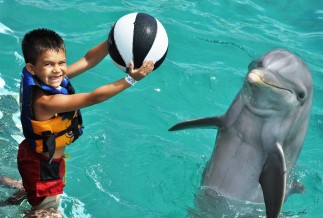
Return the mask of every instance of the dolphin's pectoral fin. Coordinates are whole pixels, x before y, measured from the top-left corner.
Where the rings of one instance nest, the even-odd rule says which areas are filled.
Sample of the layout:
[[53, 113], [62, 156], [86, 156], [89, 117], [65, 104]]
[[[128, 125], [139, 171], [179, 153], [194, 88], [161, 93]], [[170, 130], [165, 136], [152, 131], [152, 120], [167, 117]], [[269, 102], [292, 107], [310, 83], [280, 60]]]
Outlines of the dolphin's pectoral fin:
[[276, 143], [276, 146], [268, 157], [267, 161], [261, 173], [259, 181], [263, 190], [264, 202], [265, 200], [267, 218], [278, 218], [284, 199], [286, 188], [286, 164], [284, 155], [282, 147], [279, 143]]
[[287, 196], [294, 194], [303, 194], [305, 192], [305, 188], [304, 184], [296, 180], [295, 180], [291, 186], [291, 187], [286, 195], [289, 195]]
[[215, 117], [208, 117], [197, 119], [185, 121], [177, 124], [173, 126], [168, 130], [170, 131], [174, 131], [189, 128], [211, 128], [209, 127], [217, 128], [223, 125], [223, 123], [221, 117], [217, 116]]

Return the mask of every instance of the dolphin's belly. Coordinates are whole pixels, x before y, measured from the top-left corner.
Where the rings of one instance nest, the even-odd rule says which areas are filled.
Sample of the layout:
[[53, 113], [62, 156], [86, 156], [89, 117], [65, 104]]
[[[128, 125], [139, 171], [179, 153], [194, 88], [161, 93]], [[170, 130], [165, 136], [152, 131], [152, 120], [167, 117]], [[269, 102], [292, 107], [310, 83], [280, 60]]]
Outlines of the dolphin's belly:
[[211, 159], [204, 171], [204, 177], [202, 182], [204, 186], [208, 186], [215, 189], [219, 194], [242, 200], [253, 202], [263, 202], [261, 185], [259, 183], [259, 178], [263, 165], [263, 152], [261, 146], [248, 143], [235, 133], [229, 131], [218, 133], [215, 149]]

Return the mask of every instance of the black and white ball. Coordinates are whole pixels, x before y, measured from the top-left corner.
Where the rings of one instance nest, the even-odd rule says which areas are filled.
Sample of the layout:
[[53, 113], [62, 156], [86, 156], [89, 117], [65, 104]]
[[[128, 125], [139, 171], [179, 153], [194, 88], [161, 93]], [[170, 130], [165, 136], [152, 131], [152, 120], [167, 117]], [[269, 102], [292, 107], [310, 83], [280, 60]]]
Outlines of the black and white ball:
[[161, 65], [165, 58], [168, 50], [168, 36], [162, 24], [153, 16], [143, 13], [131, 13], [122, 17], [113, 25], [109, 34], [109, 53], [114, 63], [122, 70], [126, 72], [131, 62], [133, 61], [135, 70], [139, 68], [145, 60], [150, 60], [154, 61], [154, 71]]

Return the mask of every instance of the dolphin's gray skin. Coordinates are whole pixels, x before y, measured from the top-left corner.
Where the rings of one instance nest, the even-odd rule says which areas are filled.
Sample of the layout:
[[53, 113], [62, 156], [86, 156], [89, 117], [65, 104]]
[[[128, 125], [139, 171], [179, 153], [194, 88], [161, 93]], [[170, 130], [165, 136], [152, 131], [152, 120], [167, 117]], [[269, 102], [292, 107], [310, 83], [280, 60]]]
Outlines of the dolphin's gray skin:
[[243, 86], [226, 113], [221, 116], [203, 118], [179, 123], [169, 129], [171, 131], [188, 128], [209, 127], [218, 128], [214, 152], [203, 173], [202, 185], [210, 188], [221, 195], [245, 201], [257, 203], [265, 203], [267, 217], [275, 218], [279, 215], [285, 196], [289, 191], [286, 184], [291, 171], [297, 160], [302, 148], [307, 130], [312, 102], [312, 78], [309, 70], [304, 62], [296, 55], [286, 50], [278, 49], [269, 52], [251, 63]]

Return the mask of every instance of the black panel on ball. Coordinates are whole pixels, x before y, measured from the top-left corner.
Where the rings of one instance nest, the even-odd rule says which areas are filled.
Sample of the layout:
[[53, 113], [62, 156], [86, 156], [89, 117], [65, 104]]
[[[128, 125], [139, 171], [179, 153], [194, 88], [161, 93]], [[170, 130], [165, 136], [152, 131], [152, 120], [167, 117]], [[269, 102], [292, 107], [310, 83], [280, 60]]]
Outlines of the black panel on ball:
[[114, 24], [110, 31], [108, 40], [109, 46], [109, 54], [114, 61], [118, 64], [122, 66], [126, 67], [126, 64], [120, 54], [115, 42], [114, 35]]
[[155, 18], [147, 14], [142, 13], [138, 13], [134, 24], [133, 53], [134, 66], [136, 70], [137, 69], [141, 66], [144, 60], [151, 48], [153, 44], [156, 37], [157, 31], [157, 22]]

